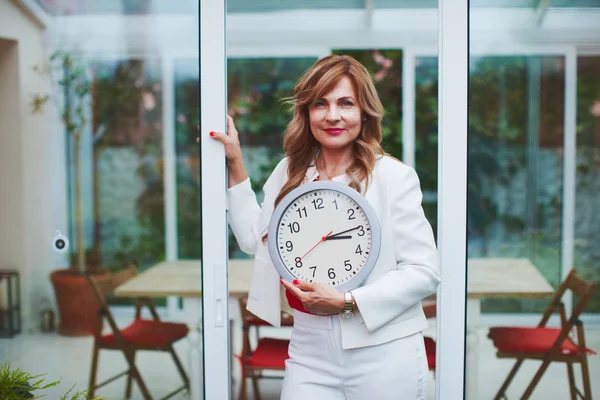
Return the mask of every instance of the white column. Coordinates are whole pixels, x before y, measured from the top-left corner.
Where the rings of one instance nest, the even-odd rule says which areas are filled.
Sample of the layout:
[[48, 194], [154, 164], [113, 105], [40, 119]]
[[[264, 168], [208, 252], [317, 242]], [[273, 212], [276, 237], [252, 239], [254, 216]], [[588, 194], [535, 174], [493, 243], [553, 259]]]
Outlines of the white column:
[[[561, 260], [561, 278], [564, 280], [573, 267], [574, 259], [574, 238], [575, 216], [576, 188], [577, 142], [576, 134], [577, 88], [577, 55], [576, 48], [572, 47], [566, 54], [565, 71], [564, 128], [564, 149], [563, 172], [563, 194]], [[571, 291], [567, 291], [563, 297], [563, 301], [567, 310], [571, 310], [573, 298]]]
[[[436, 399], [453, 400], [463, 398], [464, 361], [466, 281], [466, 214], [467, 174], [468, 70], [469, 45], [468, 38], [468, 0], [439, 0], [439, 117], [438, 218], [438, 239], [441, 264], [442, 280], [437, 296], [438, 312], [437, 336], [438, 342], [436, 377]], [[468, 369], [467, 376], [476, 372]]]
[[408, 49], [404, 49], [403, 54], [402, 100], [402, 113], [403, 117], [402, 124], [402, 143], [403, 151], [402, 161], [409, 166], [415, 168], [415, 146], [416, 124], [416, 100], [415, 63], [415, 56], [412, 50]]
[[[174, 70], [173, 63], [173, 59], [167, 52], [162, 59], [162, 108], [163, 140], [162, 144], [163, 154], [164, 192], [165, 231], [166, 261], [172, 261], [178, 259], [177, 222], [176, 165], [175, 131]], [[169, 317], [172, 319], [178, 310], [178, 306], [177, 297], [173, 296], [167, 297], [167, 308]]]
[[226, 94], [226, 63], [225, 18], [226, 9], [224, 0], [201, 0], [200, 5], [200, 139], [201, 161], [202, 241], [202, 300], [204, 368], [204, 399], [230, 399], [230, 376], [229, 327], [227, 265], [228, 259], [227, 236], [226, 199], [227, 181], [223, 146], [208, 136], [210, 131], [225, 132], [227, 103]]

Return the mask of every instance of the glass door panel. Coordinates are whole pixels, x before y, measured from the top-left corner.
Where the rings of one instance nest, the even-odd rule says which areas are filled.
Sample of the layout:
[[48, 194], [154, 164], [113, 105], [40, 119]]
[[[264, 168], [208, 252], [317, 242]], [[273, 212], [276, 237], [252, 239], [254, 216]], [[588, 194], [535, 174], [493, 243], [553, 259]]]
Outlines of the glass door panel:
[[[595, 203], [589, 195], [589, 184], [594, 185], [587, 172], [593, 169], [593, 141], [594, 101], [598, 94], [587, 58], [576, 56], [581, 46], [598, 40], [598, 34], [589, 30], [600, 11], [596, 6], [592, 7], [539, 4], [530, 10], [536, 21], [520, 20], [521, 11], [498, 7], [493, 14], [471, 7], [471, 25], [470, 46], [474, 49], [470, 61], [469, 88], [468, 190], [468, 276], [470, 281], [481, 275], [475, 296], [470, 296], [467, 307], [468, 347], [483, 349], [475, 357], [471, 352], [465, 373], [474, 383], [468, 387], [467, 398], [520, 397], [569, 398], [569, 376], [562, 366], [551, 364], [537, 384], [532, 384], [532, 378], [538, 370], [539, 363], [525, 361], [512, 380], [507, 379], [516, 360], [498, 358], [495, 353], [501, 346], [501, 338], [488, 336], [490, 327], [534, 327], [538, 325], [553, 293], [574, 268], [587, 281], [595, 281], [594, 269], [589, 266], [594, 254], [586, 244], [595, 237], [588, 211]], [[562, 299], [569, 319], [572, 306], [578, 299], [568, 291]], [[554, 316], [546, 323], [551, 327], [561, 327], [560, 317]], [[567, 25], [573, 28], [567, 39], [564, 29]], [[585, 311], [594, 312], [593, 298]], [[528, 346], [520, 335], [518, 346]], [[585, 336], [593, 334], [584, 323]], [[575, 376], [579, 379], [580, 370], [576, 367]], [[487, 373], [492, 367], [497, 373]], [[555, 32], [547, 36], [541, 32]]]
[[[214, 26], [213, 21], [223, 21], [224, 3], [211, 1], [201, 14], [198, 1], [171, 6], [163, 2], [76, 2], [64, 0], [31, 2], [19, 6], [4, 1], [0, 7], [0, 75], [13, 77], [11, 86], [2, 85], [1, 122], [10, 121], [11, 136], [2, 128], [2, 160], [13, 166], [13, 174], [0, 174], [2, 187], [13, 186], [18, 189], [2, 192], [2, 221], [10, 221], [1, 232], [0, 267], [16, 271], [20, 279], [20, 294], [11, 295], [10, 304], [18, 300], [22, 333], [0, 344], [1, 359], [34, 375], [45, 374], [48, 382], [62, 380], [39, 395], [58, 399], [72, 387], [82, 391], [135, 364], [141, 377], [133, 377], [131, 397], [142, 399], [145, 391], [160, 398], [191, 380], [190, 398], [201, 399], [213, 389], [203, 385], [202, 348], [211, 349], [210, 359], [229, 359], [212, 353], [215, 349], [227, 355], [227, 336], [205, 324], [204, 330], [211, 345], [202, 345], [202, 293], [210, 299], [211, 312], [205, 312], [214, 327], [215, 289], [226, 276], [226, 248], [216, 255], [201, 252], [207, 244], [217, 252], [219, 246], [202, 239], [200, 209], [216, 209], [210, 201], [201, 208], [198, 127], [201, 123], [198, 94], [189, 89], [189, 80], [199, 83], [199, 26], [211, 29], [203, 43], [218, 60], [206, 74], [214, 86], [204, 98], [223, 98], [220, 111], [204, 103], [209, 115], [221, 115], [220, 121], [205, 120], [215, 131], [224, 125], [224, 25]], [[168, 353], [142, 352], [133, 361], [122, 354], [100, 350], [100, 358], [92, 357], [94, 345], [103, 342], [92, 335], [102, 314], [85, 273], [94, 281], [115, 283], [106, 294], [109, 308], [117, 327], [138, 333], [151, 322], [153, 327], [163, 327], [154, 318], [176, 325], [174, 349], [186, 378]], [[95, 390], [99, 397], [121, 398], [125, 383], [112, 382]], [[208, 257], [211, 271], [220, 271], [221, 281], [213, 273], [209, 289], [201, 287], [201, 258]], [[5, 280], [3, 274], [0, 283], [0, 330], [5, 330]], [[139, 323], [133, 304], [144, 299], [155, 306], [156, 314], [142, 306]], [[228, 393], [228, 363], [214, 381]], [[196, 68], [182, 72], [176, 60], [188, 57], [196, 60]], [[138, 274], [124, 281], [112, 278], [128, 272], [133, 265]], [[105, 318], [103, 330], [97, 336], [115, 334]], [[226, 241], [224, 209], [221, 217], [223, 229], [221, 244]], [[215, 372], [223, 362], [207, 362]], [[219, 185], [205, 178], [201, 186]], [[9, 109], [7, 97], [20, 106]], [[15, 236], [20, 244], [3, 239]], [[220, 157], [222, 176], [224, 182], [224, 163]], [[158, 343], [148, 350], [160, 350]], [[217, 268], [220, 253], [222, 268]], [[101, 372], [91, 379], [92, 371]], [[63, 355], [57, 363], [55, 354]]]

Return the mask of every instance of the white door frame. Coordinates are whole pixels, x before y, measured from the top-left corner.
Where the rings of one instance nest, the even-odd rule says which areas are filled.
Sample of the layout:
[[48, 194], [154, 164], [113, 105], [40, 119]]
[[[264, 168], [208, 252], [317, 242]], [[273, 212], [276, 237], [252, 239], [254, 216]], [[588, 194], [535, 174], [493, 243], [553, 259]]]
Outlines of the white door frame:
[[210, 138], [209, 131], [218, 131], [225, 132], [227, 103], [226, 98], [226, 57], [225, 22], [226, 6], [224, 0], [201, 0], [199, 21], [200, 87], [200, 139], [201, 161], [202, 247], [202, 322], [204, 399], [228, 399], [231, 395], [229, 338], [228, 283], [227, 279], [228, 259], [228, 238], [227, 223], [226, 198], [227, 181], [224, 150], [222, 145]]
[[439, 128], [438, 167], [438, 243], [442, 280], [437, 294], [438, 322], [437, 327], [436, 380], [436, 399], [442, 400], [464, 399], [465, 361], [466, 250], [467, 139], [468, 97], [468, 71], [469, 49], [468, 31], [469, 23], [469, 6], [466, 0], [439, 0], [439, 55], [438, 124]]

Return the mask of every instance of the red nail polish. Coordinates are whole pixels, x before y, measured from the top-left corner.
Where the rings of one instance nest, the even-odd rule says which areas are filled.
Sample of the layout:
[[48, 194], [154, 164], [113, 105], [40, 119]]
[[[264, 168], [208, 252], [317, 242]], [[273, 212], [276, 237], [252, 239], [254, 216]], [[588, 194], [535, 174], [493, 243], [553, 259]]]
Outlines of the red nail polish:
[[210, 136], [215, 136], [215, 132], [210, 132]]
[[301, 282], [299, 280], [295, 279], [293, 282], [294, 285], [297, 285]]

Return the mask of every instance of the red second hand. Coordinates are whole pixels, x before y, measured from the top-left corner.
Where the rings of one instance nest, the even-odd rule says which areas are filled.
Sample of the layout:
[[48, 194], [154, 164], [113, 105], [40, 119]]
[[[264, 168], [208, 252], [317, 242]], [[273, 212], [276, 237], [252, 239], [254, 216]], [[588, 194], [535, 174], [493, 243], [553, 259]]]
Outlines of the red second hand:
[[321, 240], [316, 244], [306, 253], [301, 257], [300, 256], [301, 260], [313, 250], [321, 243], [324, 241], [325, 241], [326, 237], [327, 237], [332, 234], [332, 232], [331, 230], [328, 234], [321, 238]]

